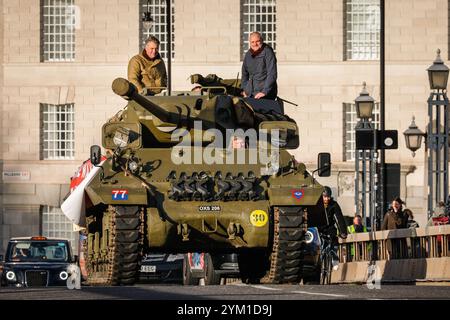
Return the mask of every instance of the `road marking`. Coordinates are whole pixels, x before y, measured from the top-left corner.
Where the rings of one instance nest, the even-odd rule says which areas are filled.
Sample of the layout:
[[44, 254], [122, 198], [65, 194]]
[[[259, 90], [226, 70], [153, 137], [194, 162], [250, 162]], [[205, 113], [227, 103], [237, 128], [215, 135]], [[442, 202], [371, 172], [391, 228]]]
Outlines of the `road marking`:
[[282, 290], [283, 289], [273, 288], [261, 285], [253, 285], [250, 287], [253, 287], [259, 289], [267, 290], [278, 291]]
[[318, 295], [334, 297], [349, 297], [346, 295], [335, 294], [319, 293], [315, 293], [304, 291], [292, 291], [292, 293], [308, 294], [311, 295]]
[[[314, 295], [324, 296], [335, 297], [348, 297], [348, 295], [334, 294], [320, 293], [316, 293], [304, 291], [290, 291], [293, 293], [305, 294]], [[274, 291], [280, 291], [284, 289], [282, 289], [269, 287], [261, 285], [251, 285], [249, 286], [258, 289]], [[246, 284], [240, 283], [238, 284], [234, 284], [237, 286], [247, 286]]]
[[273, 288], [261, 285], [249, 285], [242, 283], [235, 283], [237, 284], [233, 284], [231, 285], [240, 286], [247, 286], [252, 287], [258, 289], [268, 290], [275, 291], [279, 291], [283, 289]]

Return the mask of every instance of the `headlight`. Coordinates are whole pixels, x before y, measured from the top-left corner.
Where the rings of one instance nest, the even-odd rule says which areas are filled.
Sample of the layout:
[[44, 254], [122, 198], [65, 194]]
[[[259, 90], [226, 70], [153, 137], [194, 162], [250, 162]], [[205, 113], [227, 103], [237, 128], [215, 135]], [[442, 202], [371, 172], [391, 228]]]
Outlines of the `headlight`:
[[137, 171], [138, 167], [138, 163], [134, 161], [130, 161], [128, 164], [129, 170], [133, 172]]
[[113, 140], [114, 143], [117, 147], [124, 148], [128, 145], [129, 141], [129, 129], [121, 127], [116, 130]]
[[305, 235], [305, 240], [308, 245], [310, 243], [313, 242], [314, 238], [314, 236], [312, 232], [308, 230]]
[[65, 271], [61, 271], [59, 275], [60, 279], [63, 280], [67, 280], [68, 276], [68, 273]]
[[16, 280], [16, 276], [14, 272], [12, 271], [8, 271], [6, 274], [6, 278], [10, 281], [14, 281]]

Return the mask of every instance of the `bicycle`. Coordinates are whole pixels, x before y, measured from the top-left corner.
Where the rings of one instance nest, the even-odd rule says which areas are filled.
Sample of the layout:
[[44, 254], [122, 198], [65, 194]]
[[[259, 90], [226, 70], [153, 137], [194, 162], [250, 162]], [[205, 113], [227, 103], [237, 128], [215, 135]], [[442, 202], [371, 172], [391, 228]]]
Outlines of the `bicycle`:
[[338, 260], [338, 256], [335, 249], [331, 235], [324, 233], [320, 234], [321, 240], [321, 248], [320, 257], [321, 263], [320, 280], [320, 284], [324, 285], [331, 283], [331, 276], [333, 268], [333, 260]]

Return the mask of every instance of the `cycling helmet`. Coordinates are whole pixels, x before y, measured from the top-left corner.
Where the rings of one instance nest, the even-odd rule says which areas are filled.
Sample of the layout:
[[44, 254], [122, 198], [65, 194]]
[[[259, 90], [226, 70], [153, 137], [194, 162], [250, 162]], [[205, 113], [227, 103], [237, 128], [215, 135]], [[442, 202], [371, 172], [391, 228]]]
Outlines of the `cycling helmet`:
[[326, 186], [324, 186], [324, 190], [322, 194], [324, 196], [331, 197], [332, 195], [332, 191], [330, 187]]

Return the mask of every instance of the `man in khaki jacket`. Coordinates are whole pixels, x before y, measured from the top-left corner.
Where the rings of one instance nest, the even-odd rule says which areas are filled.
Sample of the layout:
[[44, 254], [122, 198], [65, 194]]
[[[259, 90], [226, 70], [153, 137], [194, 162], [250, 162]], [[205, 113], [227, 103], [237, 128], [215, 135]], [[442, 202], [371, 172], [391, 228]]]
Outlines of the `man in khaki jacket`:
[[146, 41], [144, 50], [139, 54], [131, 58], [128, 65], [128, 80], [136, 86], [139, 92], [144, 95], [153, 95], [161, 92], [162, 88], [154, 88], [157, 87], [167, 87], [167, 76], [165, 64], [159, 53], [159, 41], [155, 36], [150, 36]]

